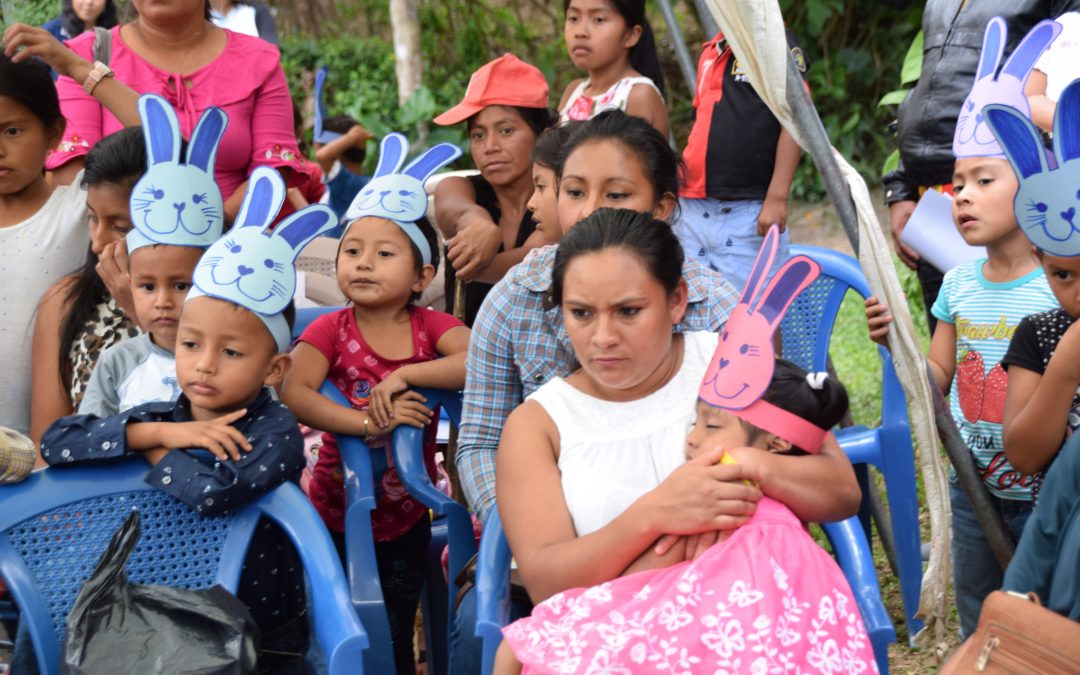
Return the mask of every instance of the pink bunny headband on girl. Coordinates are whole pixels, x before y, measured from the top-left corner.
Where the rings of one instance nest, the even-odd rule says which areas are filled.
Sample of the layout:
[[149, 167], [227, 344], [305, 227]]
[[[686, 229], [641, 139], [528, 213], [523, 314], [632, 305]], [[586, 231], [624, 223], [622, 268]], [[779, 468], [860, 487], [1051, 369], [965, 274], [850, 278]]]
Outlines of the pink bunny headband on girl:
[[708, 404], [727, 411], [752, 425], [786, 439], [799, 448], [811, 453], [819, 452], [827, 431], [802, 418], [761, 399], [772, 379], [776, 360], [772, 338], [784, 315], [797, 296], [820, 275], [820, 265], [806, 256], [794, 256], [779, 269], [767, 287], [762, 290], [767, 272], [771, 269], [779, 241], [779, 230], [774, 224], [767, 234], [742, 294], [720, 334], [720, 341], [707, 370], [699, 391], [699, 397]]

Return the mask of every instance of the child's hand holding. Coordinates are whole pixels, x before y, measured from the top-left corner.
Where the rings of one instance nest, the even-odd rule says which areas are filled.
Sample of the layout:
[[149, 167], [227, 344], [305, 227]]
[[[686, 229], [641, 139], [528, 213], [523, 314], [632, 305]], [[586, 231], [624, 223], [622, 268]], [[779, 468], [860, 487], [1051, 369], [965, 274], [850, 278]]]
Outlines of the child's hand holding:
[[865, 303], [867, 322], [870, 339], [883, 346], [887, 346], [887, 336], [889, 332], [889, 325], [894, 321], [888, 310], [888, 306], [883, 303], [879, 302], [875, 295], [866, 299]]
[[406, 376], [403, 372], [404, 368], [400, 368], [392, 373], [385, 379], [373, 387], [370, 392], [370, 399], [368, 411], [377, 427], [385, 429], [390, 423], [394, 415], [394, 397], [406, 391], [409, 386]]
[[233, 412], [208, 421], [198, 421], [175, 423], [141, 423], [130, 426], [128, 430], [128, 441], [130, 446], [147, 451], [157, 451], [162, 449], [191, 448], [205, 449], [220, 460], [239, 460], [242, 453], [250, 451], [252, 446], [243, 433], [231, 425], [246, 414], [246, 409]]
[[393, 398], [389, 423], [384, 427], [376, 424], [374, 428], [369, 428], [367, 433], [371, 436], [382, 436], [389, 435], [394, 429], [402, 424], [406, 424], [421, 429], [425, 428], [430, 422], [433, 414], [431, 410], [424, 405], [426, 398], [414, 391], [406, 391]]

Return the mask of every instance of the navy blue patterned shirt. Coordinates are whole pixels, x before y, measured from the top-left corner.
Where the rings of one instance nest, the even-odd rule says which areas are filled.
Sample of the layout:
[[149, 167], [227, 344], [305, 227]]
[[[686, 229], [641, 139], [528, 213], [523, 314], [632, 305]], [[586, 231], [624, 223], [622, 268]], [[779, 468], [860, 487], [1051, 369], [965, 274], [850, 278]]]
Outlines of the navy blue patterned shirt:
[[[297, 478], [304, 465], [303, 438], [296, 419], [285, 405], [273, 399], [269, 389], [264, 387], [254, 402], [247, 406], [248, 412], [232, 425], [247, 437], [253, 448], [238, 460], [219, 460], [205, 450], [196, 448], [172, 449], [148, 473], [146, 480], [152, 486], [171, 495], [204, 516], [218, 515], [242, 506], [286, 481]], [[193, 421], [187, 396], [181, 395], [176, 402], [156, 402], [144, 404], [114, 416], [102, 418], [92, 415], [73, 415], [59, 419], [44, 434], [41, 444], [42, 457], [52, 466], [71, 466], [114, 459], [139, 454], [127, 447], [126, 431], [128, 424], [151, 422], [181, 423]]]

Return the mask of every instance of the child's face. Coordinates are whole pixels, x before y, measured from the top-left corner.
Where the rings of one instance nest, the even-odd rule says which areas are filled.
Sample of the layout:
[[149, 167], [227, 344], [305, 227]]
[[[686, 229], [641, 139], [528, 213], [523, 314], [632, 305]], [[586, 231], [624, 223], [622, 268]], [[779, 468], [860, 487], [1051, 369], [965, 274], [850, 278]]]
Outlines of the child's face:
[[176, 341], [176, 369], [181, 388], [190, 401], [193, 417], [198, 420], [210, 419], [245, 407], [256, 398], [264, 385], [277, 386], [283, 379], [289, 363], [288, 354], [277, 354], [276, 344], [264, 324], [254, 313], [225, 301], [201, 295], [184, 304]]
[[642, 30], [640, 26], [630, 27], [624, 17], [606, 0], [572, 0], [567, 7], [564, 28], [564, 35], [569, 56], [576, 67], [588, 71], [606, 66], [626, 56], [626, 52], [638, 42]]
[[9, 97], [0, 95], [0, 195], [15, 195], [43, 178], [42, 172], [47, 151], [56, 147], [60, 141], [64, 127], [62, 122], [47, 129], [42, 121], [28, 109]]
[[99, 257], [106, 246], [125, 237], [132, 227], [129, 202], [130, 190], [116, 184], [104, 183], [87, 187], [88, 226], [92, 251]]
[[686, 459], [693, 459], [703, 452], [722, 447], [729, 450], [750, 445], [750, 434], [742, 425], [739, 418], [729, 412], [719, 409], [699, 400], [696, 406], [696, 418], [693, 427], [687, 437], [685, 445]]
[[533, 219], [536, 223], [536, 230], [540, 231], [550, 243], [557, 243], [563, 234], [558, 222], [557, 195], [554, 170], [535, 162], [532, 169], [534, 190], [527, 204], [527, 208], [532, 213]]
[[338, 284], [343, 294], [358, 307], [371, 308], [402, 308], [408, 305], [412, 293], [423, 291], [433, 278], [434, 268], [427, 264], [417, 273], [410, 239], [396, 223], [379, 217], [363, 217], [352, 223], [342, 238], [336, 262]]
[[193, 272], [203, 252], [202, 248], [162, 245], [139, 248], [130, 257], [130, 269], [133, 299], [138, 320], [143, 330], [149, 332], [154, 343], [165, 349], [174, 350], [181, 310], [192, 283]]
[[1041, 262], [1048, 282], [1056, 298], [1066, 313], [1075, 318], [1080, 317], [1080, 257], [1066, 257], [1047, 254], [1041, 251], [1035, 251]]
[[564, 233], [596, 210], [604, 207], [630, 209], [643, 212], [651, 212], [657, 219], [668, 220], [674, 207], [674, 196], [669, 194], [657, 195], [643, 164], [635, 152], [620, 142], [608, 138], [583, 143], [575, 148], [564, 160], [557, 200], [558, 221]]
[[953, 179], [954, 197], [952, 210], [955, 225], [966, 242], [974, 246], [988, 246], [999, 245], [1014, 237], [1023, 236], [1015, 219], [1013, 203], [1018, 187], [1018, 182], [1007, 160], [996, 158], [975, 157], [956, 160]]

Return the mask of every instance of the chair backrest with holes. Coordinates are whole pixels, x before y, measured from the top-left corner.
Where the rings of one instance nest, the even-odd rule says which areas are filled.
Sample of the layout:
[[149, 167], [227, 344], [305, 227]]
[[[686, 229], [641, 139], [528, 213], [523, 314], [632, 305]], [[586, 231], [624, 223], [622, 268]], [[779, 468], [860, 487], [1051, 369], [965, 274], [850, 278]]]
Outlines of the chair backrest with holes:
[[202, 517], [178, 501], [145, 483], [147, 464], [136, 458], [100, 466], [39, 470], [23, 483], [0, 487], [0, 572], [27, 624], [41, 671], [47, 675], [58, 674], [67, 618], [76, 597], [113, 535], [133, 508], [140, 510], [142, 535], [125, 568], [130, 582], [197, 589], [219, 584], [232, 591], [236, 591], [248, 546], [260, 517], [267, 516], [285, 530], [299, 552], [313, 588], [308, 607], [315, 620], [315, 631], [332, 673], [357, 672], [368, 638], [349, 602], [345, 579], [332, 544], [316, 513], [296, 486], [287, 483], [231, 514], [210, 518]]

